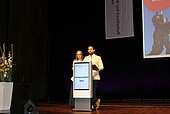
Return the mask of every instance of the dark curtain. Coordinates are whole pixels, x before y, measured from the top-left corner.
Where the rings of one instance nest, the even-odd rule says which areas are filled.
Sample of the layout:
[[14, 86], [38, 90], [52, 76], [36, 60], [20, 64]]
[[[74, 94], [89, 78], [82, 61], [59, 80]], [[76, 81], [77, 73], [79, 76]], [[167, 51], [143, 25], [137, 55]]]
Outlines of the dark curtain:
[[8, 0], [0, 0], [0, 44], [1, 44], [5, 42], [6, 42], [6, 38], [9, 36], [7, 36], [8, 30], [7, 31], [8, 22]]
[[17, 66], [14, 69], [13, 75], [14, 87], [14, 99], [24, 99], [41, 100], [48, 99], [48, 87], [49, 65], [49, 56], [50, 58], [49, 47], [50, 44], [48, 26], [49, 26], [48, 17], [48, 0], [1, 0], [1, 8], [0, 13], [1, 11], [0, 18], [1, 24], [0, 29], [0, 33], [4, 33], [0, 37], [5, 39], [1, 40], [2, 41], [0, 42], [8, 44], [7, 45], [13, 44], [14, 46], [14, 62]]
[[134, 10], [134, 37], [129, 37], [120, 39], [108, 40], [105, 39], [105, 4], [103, 0], [88, 0], [81, 2], [77, 0], [74, 1], [64, 0], [62, 2], [57, 1], [53, 1], [50, 6], [51, 10], [51, 20], [53, 24], [51, 27], [51, 35], [52, 45], [55, 47], [51, 49], [52, 66], [59, 66], [58, 68], [54, 67], [50, 70], [58, 73], [55, 75], [50, 75], [50, 98], [53, 100], [68, 100], [69, 96], [70, 86], [70, 78], [72, 75], [72, 61], [75, 57], [75, 53], [79, 48], [84, 52], [84, 56], [88, 54], [87, 51], [87, 47], [92, 44], [96, 48], [96, 53], [102, 57], [105, 68], [101, 73], [101, 80], [99, 84], [99, 88], [98, 93], [99, 97], [104, 100], [123, 99], [125, 98], [130, 99], [159, 99], [169, 98], [170, 94], [169, 90], [170, 86], [169, 70], [168, 69], [169, 62], [169, 58], [150, 59], [143, 59], [143, 51], [142, 20], [142, 2], [138, 0], [133, 1]]
[[99, 89], [98, 94], [103, 99], [110, 100], [116, 98], [169, 98], [170, 92], [168, 91], [170, 87], [169, 69], [169, 58], [153, 60], [144, 60], [142, 57], [142, 15], [138, 12], [141, 12], [142, 5], [140, 0], [134, 2], [134, 29], [135, 37], [111, 40], [105, 40], [104, 9], [104, 1], [100, 0], [87, 0], [80, 3], [78, 0], [74, 1], [64, 0], [60, 1], [50, 0], [0, 0], [0, 43], [6, 43], [7, 47], [12, 43], [14, 46], [14, 61], [17, 65], [14, 69], [13, 77], [14, 85], [14, 101], [19, 99], [44, 100], [59, 101], [68, 100], [72, 74], [72, 61], [75, 57], [75, 52], [80, 48], [87, 56], [87, 47], [92, 44], [96, 49], [96, 53], [102, 57], [105, 68], [101, 73], [101, 80], [99, 84]]

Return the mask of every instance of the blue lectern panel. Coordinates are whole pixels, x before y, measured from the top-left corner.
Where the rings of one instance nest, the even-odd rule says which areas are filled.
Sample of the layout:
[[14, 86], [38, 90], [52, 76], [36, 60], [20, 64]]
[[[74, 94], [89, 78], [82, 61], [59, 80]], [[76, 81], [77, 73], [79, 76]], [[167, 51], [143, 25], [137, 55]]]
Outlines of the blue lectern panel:
[[74, 90], [88, 90], [90, 86], [90, 81], [89, 76], [90, 78], [89, 74], [90, 76], [90, 63], [88, 62], [78, 62], [76, 63], [75, 61], [74, 66]]

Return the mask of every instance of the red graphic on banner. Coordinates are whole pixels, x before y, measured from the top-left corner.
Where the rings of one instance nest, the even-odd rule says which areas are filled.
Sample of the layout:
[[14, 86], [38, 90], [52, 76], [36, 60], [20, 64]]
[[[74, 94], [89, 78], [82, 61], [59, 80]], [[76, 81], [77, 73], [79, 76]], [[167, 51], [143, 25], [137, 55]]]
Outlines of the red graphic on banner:
[[150, 10], [151, 10], [155, 12], [159, 12], [165, 10], [170, 7], [170, 0], [144, 0], [144, 5]]

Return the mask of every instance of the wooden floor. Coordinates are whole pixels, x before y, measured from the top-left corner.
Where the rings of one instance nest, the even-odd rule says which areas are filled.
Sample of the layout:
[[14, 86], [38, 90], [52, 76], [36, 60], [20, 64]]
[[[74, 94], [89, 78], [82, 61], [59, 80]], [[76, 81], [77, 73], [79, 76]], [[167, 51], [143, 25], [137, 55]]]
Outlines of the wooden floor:
[[75, 107], [72, 107], [66, 104], [48, 104], [44, 103], [42, 104], [38, 104], [36, 107], [39, 113], [42, 114], [170, 114], [170, 104], [159, 104], [161, 103], [155, 104], [149, 103], [144, 104], [140, 103], [101, 103], [101, 104], [98, 110], [86, 111], [73, 111], [73, 108]]

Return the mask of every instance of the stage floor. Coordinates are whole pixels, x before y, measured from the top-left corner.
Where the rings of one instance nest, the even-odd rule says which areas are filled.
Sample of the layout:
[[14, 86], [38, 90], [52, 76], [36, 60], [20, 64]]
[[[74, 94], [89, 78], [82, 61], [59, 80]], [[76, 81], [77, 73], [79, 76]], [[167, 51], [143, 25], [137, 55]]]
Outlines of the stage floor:
[[[35, 102], [34, 100], [33, 105], [34, 103], [33, 108], [39, 112], [39, 114], [170, 114], [170, 103], [138, 103], [134, 102], [128, 103], [121, 103], [109, 102], [101, 101], [101, 104], [98, 110], [86, 111], [73, 111], [74, 107], [70, 106], [69, 106], [67, 102], [58, 102], [56, 103], [47, 101], [39, 102]], [[0, 113], [7, 114], [24, 114], [25, 110], [26, 112], [25, 103], [27, 102], [23, 101], [25, 102], [18, 102], [12, 105], [11, 111], [10, 112], [6, 111], [0, 111]], [[29, 113], [32, 114], [38, 114], [36, 113]]]
[[66, 104], [38, 104], [37, 106], [37, 110], [38, 110], [40, 114], [170, 114], [170, 104], [164, 103], [166, 104], [154, 104], [150, 103], [145, 104], [133, 103], [101, 103], [101, 104], [98, 110], [94, 110], [90, 112], [74, 111], [73, 110], [74, 107], [72, 107]]

